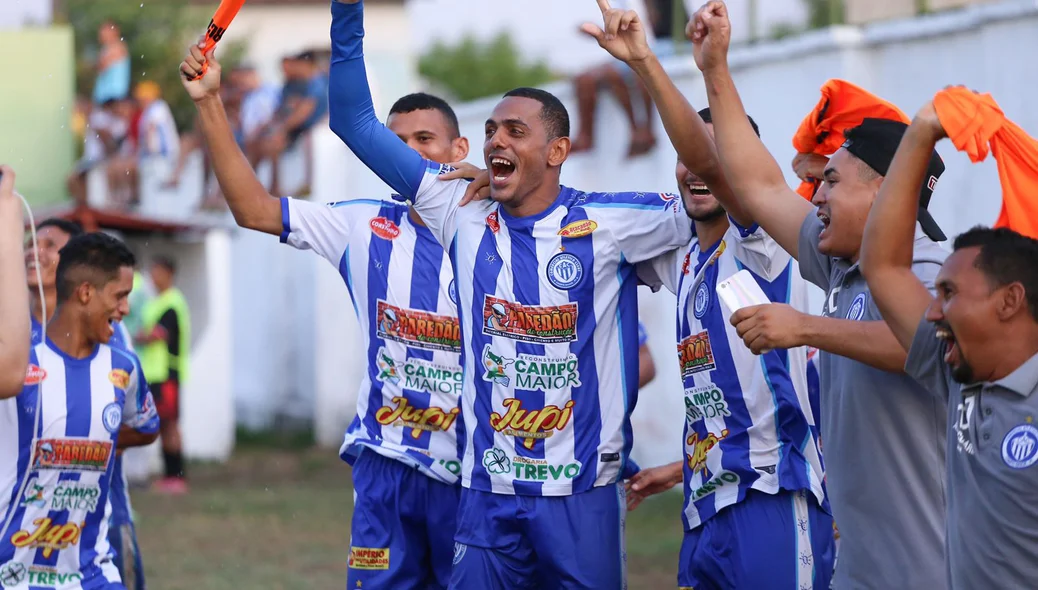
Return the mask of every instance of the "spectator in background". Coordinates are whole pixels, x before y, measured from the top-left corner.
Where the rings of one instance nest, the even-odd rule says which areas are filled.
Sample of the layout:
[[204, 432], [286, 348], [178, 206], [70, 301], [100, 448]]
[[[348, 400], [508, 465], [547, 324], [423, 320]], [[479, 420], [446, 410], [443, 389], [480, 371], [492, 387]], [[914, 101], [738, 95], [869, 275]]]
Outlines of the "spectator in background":
[[175, 264], [170, 258], [156, 257], [151, 264], [151, 279], [158, 296], [146, 303], [142, 311], [142, 330], [134, 340], [142, 344], [138, 351], [145, 377], [152, 387], [160, 420], [160, 430], [165, 468], [165, 477], [156, 484], [157, 491], [172, 494], [187, 493], [179, 422], [181, 386], [188, 378], [190, 333], [190, 321], [188, 305], [182, 293], [174, 284]]
[[110, 100], [127, 98], [129, 94], [131, 68], [130, 59], [127, 46], [123, 40], [121, 32], [117, 24], [110, 20], [105, 20], [99, 28], [98, 37], [100, 48], [97, 64], [97, 73], [93, 93], [93, 103], [100, 106]]
[[274, 85], [264, 83], [254, 67], [247, 65], [240, 65], [231, 71], [230, 78], [231, 85], [240, 95], [240, 111], [238, 131], [235, 135], [239, 145], [244, 149], [246, 145], [256, 142], [261, 132], [272, 120], [279, 107], [280, 99], [280, 93]]
[[[277, 163], [282, 153], [293, 148], [304, 135], [326, 116], [328, 109], [328, 81], [315, 62], [313, 52], [305, 52], [296, 56], [286, 57], [283, 61], [285, 80], [278, 108], [271, 121], [264, 126], [248, 152], [255, 169], [263, 160], [270, 160], [273, 172], [270, 192], [277, 197], [281, 192], [278, 180]], [[303, 194], [309, 192], [310, 178], [310, 153], [305, 153], [306, 185], [298, 193]], [[304, 143], [304, 150], [309, 151]]]
[[175, 170], [180, 150], [180, 142], [175, 121], [169, 106], [162, 98], [161, 90], [157, 83], [147, 80], [137, 84], [133, 92], [139, 114], [136, 125], [131, 124], [130, 137], [136, 137], [136, 149], [134, 153], [114, 159], [109, 167], [109, 189], [111, 198], [115, 205], [127, 206], [138, 202], [138, 173], [141, 165], [147, 165], [152, 173], [168, 179]]
[[128, 99], [110, 99], [99, 107], [89, 108], [83, 135], [84, 141], [83, 156], [71, 172], [67, 180], [67, 187], [70, 194], [77, 203], [82, 204], [86, 203], [86, 178], [90, 170], [112, 158], [119, 159], [132, 158], [135, 150], [133, 142], [130, 137], [130, 129], [135, 109], [133, 102]]
[[[604, 85], [614, 94], [630, 123], [631, 135], [628, 158], [646, 154], [657, 144], [653, 126], [655, 114], [654, 104], [645, 86], [626, 64], [617, 60], [610, 60], [609, 62], [592, 68], [577, 76], [574, 81], [578, 104], [579, 131], [574, 137], [571, 153], [580, 153], [593, 149], [595, 141], [595, 120], [599, 88]], [[646, 14], [652, 25], [652, 30], [647, 30], [646, 35], [653, 51], [661, 59], [673, 55], [674, 47], [670, 38], [673, 21], [672, 0], [644, 0], [644, 11], [643, 0], [614, 0], [615, 7], [634, 10], [640, 14]], [[644, 112], [644, 118], [639, 117]]]

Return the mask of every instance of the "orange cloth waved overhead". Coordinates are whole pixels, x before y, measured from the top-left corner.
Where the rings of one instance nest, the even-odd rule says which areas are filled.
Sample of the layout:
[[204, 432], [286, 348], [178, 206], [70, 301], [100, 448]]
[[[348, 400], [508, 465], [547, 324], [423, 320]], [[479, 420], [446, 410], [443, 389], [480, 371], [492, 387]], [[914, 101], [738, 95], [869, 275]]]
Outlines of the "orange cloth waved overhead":
[[1003, 196], [1002, 209], [994, 227], [1005, 227], [1038, 240], [1038, 142], [1006, 117], [994, 99], [988, 94], [978, 94], [962, 87], [954, 87], [937, 92], [933, 101], [939, 120], [957, 149], [967, 153], [973, 163], [983, 161], [991, 150], [996, 159]]
[[[895, 120], [910, 124], [910, 118], [894, 105], [845, 80], [830, 79], [821, 86], [821, 98], [815, 107], [803, 120], [793, 138], [793, 145], [798, 153], [812, 153], [827, 157], [836, 152], [844, 142], [844, 132], [861, 124], [865, 118], [875, 118]], [[796, 191], [810, 201], [813, 196], [818, 184], [805, 181]]]

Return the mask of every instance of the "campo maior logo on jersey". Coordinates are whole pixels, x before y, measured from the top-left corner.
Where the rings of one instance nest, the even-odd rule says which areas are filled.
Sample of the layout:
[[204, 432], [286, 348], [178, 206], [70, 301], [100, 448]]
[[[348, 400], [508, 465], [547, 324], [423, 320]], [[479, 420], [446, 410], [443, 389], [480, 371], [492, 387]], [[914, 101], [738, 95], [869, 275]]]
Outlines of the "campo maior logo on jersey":
[[460, 334], [460, 325], [456, 317], [438, 315], [433, 313], [394, 306], [383, 300], [377, 300], [377, 325], [376, 334], [378, 338], [399, 342], [414, 347], [459, 353], [461, 349]]
[[487, 335], [498, 336], [520, 341], [538, 343], [557, 343], [577, 341], [577, 331], [578, 303], [569, 303], [557, 306], [528, 306], [487, 295], [484, 300], [483, 319], [483, 333]]

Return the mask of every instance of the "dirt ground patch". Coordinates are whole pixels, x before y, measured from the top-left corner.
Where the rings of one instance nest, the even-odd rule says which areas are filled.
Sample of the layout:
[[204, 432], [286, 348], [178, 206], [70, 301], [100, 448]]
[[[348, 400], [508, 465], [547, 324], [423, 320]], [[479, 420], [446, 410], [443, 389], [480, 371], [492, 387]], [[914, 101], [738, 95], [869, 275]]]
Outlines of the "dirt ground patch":
[[[339, 590], [344, 589], [352, 498], [349, 467], [330, 450], [283, 451], [249, 450], [237, 453], [230, 462], [220, 465], [196, 465], [191, 468], [192, 493], [183, 497], [171, 498], [133, 489], [133, 499], [149, 590], [236, 590], [240, 589], [287, 590]], [[680, 495], [675, 493], [645, 503], [627, 517], [628, 581], [630, 590], [675, 589], [677, 556], [681, 538]]]

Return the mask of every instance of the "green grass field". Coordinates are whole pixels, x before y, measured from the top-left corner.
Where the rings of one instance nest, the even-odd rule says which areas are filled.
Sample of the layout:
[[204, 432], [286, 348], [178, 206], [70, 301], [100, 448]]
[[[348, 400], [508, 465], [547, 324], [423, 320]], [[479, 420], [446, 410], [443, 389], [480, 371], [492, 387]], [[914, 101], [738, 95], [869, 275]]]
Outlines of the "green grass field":
[[[135, 489], [132, 496], [150, 590], [344, 589], [352, 498], [349, 467], [330, 450], [281, 451], [264, 449], [240, 450], [228, 464], [191, 466], [192, 491], [188, 496], [170, 498]], [[676, 587], [676, 561], [681, 538], [680, 494], [673, 493], [649, 500], [628, 516], [627, 535], [629, 586], [632, 590], [656, 590]]]

